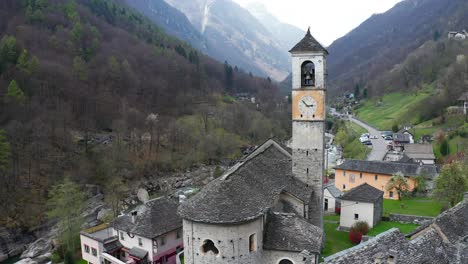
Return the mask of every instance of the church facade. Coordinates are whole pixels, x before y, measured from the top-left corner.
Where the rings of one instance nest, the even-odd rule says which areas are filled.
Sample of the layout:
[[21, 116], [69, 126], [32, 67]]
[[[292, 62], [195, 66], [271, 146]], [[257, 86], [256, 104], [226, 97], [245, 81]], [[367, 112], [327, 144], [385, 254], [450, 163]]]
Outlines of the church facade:
[[287, 149], [273, 140], [269, 140], [241, 160], [223, 175], [206, 186], [199, 193], [180, 205], [179, 214], [183, 218], [184, 262], [191, 264], [240, 263], [306, 264], [318, 263], [324, 239], [322, 218], [323, 212], [324, 139], [326, 58], [327, 52], [313, 37], [308, 30], [305, 37], [291, 50], [293, 79], [292, 96], [292, 117], [293, 135], [292, 150]]

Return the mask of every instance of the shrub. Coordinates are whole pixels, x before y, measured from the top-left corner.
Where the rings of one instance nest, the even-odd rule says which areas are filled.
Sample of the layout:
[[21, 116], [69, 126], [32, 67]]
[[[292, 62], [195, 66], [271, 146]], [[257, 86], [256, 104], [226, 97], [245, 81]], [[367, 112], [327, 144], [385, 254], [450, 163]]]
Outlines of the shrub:
[[362, 233], [352, 230], [350, 230], [349, 234], [349, 238], [352, 243], [355, 244], [359, 244], [361, 242], [362, 238]]
[[341, 208], [339, 207], [335, 207], [335, 212], [338, 216], [339, 215], [341, 214]]
[[358, 232], [364, 235], [366, 235], [369, 231], [370, 228], [369, 227], [368, 223], [364, 221], [357, 221], [352, 225], [351, 230]]

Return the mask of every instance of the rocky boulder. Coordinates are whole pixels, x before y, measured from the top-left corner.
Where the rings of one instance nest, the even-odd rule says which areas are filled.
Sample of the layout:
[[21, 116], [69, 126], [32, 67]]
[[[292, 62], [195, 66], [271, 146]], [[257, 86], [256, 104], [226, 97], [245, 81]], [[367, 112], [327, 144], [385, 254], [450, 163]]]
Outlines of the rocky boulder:
[[53, 248], [51, 238], [48, 238], [44, 237], [37, 240], [29, 246], [27, 250], [23, 252], [20, 258], [25, 259], [30, 258], [30, 259], [38, 257], [46, 254], [51, 252]]

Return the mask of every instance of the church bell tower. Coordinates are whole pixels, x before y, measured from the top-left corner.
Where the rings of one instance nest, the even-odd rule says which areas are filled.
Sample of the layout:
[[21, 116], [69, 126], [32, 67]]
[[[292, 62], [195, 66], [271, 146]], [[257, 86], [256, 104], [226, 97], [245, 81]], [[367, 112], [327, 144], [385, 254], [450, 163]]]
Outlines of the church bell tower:
[[292, 58], [292, 150], [292, 168], [293, 174], [296, 178], [309, 186], [313, 191], [309, 204], [308, 217], [311, 223], [323, 229], [323, 189], [325, 142], [325, 118], [326, 110], [325, 106], [326, 86], [326, 57], [328, 54], [327, 50], [310, 34], [310, 27], [305, 37], [293, 48], [290, 51]]

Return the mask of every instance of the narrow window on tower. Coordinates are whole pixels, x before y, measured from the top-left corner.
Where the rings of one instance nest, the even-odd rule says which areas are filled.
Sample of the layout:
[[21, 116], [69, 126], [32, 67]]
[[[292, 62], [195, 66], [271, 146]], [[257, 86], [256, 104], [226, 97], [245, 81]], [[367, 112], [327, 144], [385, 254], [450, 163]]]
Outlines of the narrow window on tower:
[[309, 154], [309, 151], [306, 151], [306, 156], [310, 155]]
[[309, 174], [309, 168], [307, 168], [307, 174]]

